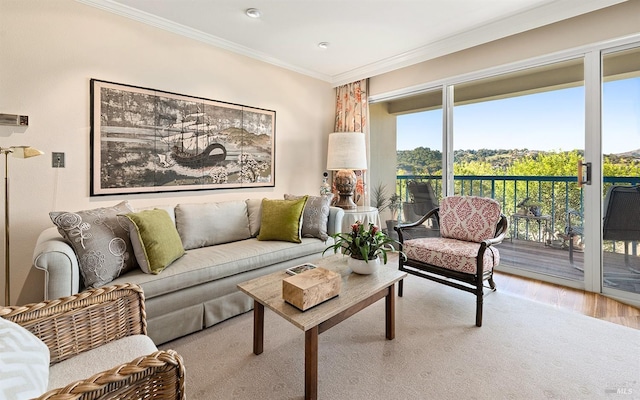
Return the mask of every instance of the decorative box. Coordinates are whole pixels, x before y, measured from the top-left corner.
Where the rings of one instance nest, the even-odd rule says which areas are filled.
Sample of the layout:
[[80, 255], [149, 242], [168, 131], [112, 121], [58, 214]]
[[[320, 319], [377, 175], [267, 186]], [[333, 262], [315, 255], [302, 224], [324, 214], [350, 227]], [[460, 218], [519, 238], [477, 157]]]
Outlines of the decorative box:
[[283, 290], [282, 294], [285, 301], [303, 311], [321, 303], [336, 296], [340, 293], [342, 279], [339, 273], [322, 268], [316, 268], [287, 278], [283, 279]]

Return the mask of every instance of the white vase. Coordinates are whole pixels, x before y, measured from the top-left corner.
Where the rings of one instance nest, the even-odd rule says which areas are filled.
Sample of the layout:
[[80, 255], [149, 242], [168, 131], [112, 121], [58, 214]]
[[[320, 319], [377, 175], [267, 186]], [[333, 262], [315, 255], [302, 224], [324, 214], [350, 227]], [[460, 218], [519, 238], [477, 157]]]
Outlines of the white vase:
[[375, 272], [380, 265], [380, 261], [379, 257], [374, 258], [376, 259], [366, 261], [357, 259], [352, 257], [348, 257], [347, 263], [350, 269], [354, 272], [358, 274], [371, 274]]

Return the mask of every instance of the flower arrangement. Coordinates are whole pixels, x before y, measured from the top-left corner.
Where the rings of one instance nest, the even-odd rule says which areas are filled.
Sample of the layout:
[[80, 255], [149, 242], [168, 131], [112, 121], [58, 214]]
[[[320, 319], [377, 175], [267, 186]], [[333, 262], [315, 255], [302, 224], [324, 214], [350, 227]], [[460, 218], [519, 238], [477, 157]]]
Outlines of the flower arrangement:
[[[391, 244], [401, 244], [384, 233], [375, 225], [371, 223], [366, 227], [362, 222], [358, 221], [351, 226], [351, 232], [347, 233], [339, 233], [332, 235], [335, 241], [334, 244], [326, 248], [323, 252], [323, 254], [330, 249], [333, 249], [336, 254], [340, 248], [342, 254], [351, 256], [353, 258], [367, 261], [376, 259], [381, 254], [382, 256], [383, 265], [387, 263], [387, 251], [396, 252]], [[404, 256], [404, 253], [400, 252], [399, 253]]]

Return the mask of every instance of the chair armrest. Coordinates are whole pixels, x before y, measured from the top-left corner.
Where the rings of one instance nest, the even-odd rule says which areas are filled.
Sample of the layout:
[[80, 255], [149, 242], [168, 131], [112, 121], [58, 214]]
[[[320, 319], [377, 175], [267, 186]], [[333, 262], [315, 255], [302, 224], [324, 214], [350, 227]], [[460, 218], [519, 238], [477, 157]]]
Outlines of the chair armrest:
[[33, 254], [33, 267], [45, 271], [44, 290], [45, 300], [54, 299], [70, 296], [76, 294], [80, 291], [80, 275], [77, 257], [72, 247], [64, 240], [55, 227], [50, 227], [39, 234]]
[[83, 291], [76, 295], [20, 306], [0, 307], [0, 316], [21, 325], [39, 338], [49, 347], [51, 365], [115, 340], [132, 335], [147, 333], [146, 316], [143, 290], [136, 284], [122, 284]]
[[418, 220], [414, 222], [410, 223], [400, 224], [394, 227], [394, 229], [398, 234], [399, 242], [403, 244], [404, 238], [403, 231], [408, 230], [419, 227], [426, 221], [431, 218], [435, 217], [438, 224], [440, 223], [439, 216], [439, 207], [436, 207], [423, 216]]
[[95, 375], [88, 379], [72, 383], [62, 388], [50, 390], [36, 399], [41, 400], [94, 399], [98, 398], [121, 399], [144, 398], [165, 399], [185, 399], [184, 381], [185, 371], [183, 360], [181, 356], [173, 350], [155, 352], [109, 370]]

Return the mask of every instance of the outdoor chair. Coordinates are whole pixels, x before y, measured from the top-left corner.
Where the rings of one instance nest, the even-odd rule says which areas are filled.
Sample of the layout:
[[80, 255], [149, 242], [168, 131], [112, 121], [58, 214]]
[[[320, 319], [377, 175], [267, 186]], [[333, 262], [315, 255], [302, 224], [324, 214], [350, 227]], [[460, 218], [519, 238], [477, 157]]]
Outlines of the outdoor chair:
[[[146, 332], [146, 316], [142, 288], [133, 284], [122, 284], [84, 291], [72, 296], [21, 306], [0, 307], [0, 317], [13, 322], [35, 335], [37, 339], [25, 332], [22, 337], [30, 336], [44, 350], [48, 347], [50, 363], [48, 377], [49, 390], [37, 398], [42, 400], [83, 399], [185, 399], [184, 384], [185, 372], [182, 357], [173, 350], [158, 351]], [[20, 358], [23, 350], [0, 346], [2, 352], [13, 352]], [[51, 385], [61, 381], [63, 387], [51, 390]], [[74, 373], [86, 374], [86, 379], [73, 378]], [[28, 358], [30, 354], [25, 352], [23, 357]], [[110, 365], [103, 370], [99, 368], [105, 365]], [[33, 372], [27, 378], [34, 379]], [[147, 353], [148, 349], [156, 349]]]
[[[609, 188], [605, 197], [605, 204], [603, 222], [603, 240], [618, 241], [624, 242], [625, 250], [625, 264], [630, 271], [640, 275], [640, 271], [630, 266], [630, 258], [629, 249], [631, 242], [636, 242], [640, 241], [640, 185], [632, 186], [614, 185]], [[608, 275], [608, 279], [614, 279], [612, 275]], [[640, 278], [639, 275], [635, 278]]]
[[[496, 245], [502, 242], [507, 231], [507, 219], [501, 212], [500, 204], [493, 199], [473, 196], [453, 196], [443, 198], [440, 206], [428, 212], [417, 221], [396, 227], [401, 245], [400, 249], [406, 254], [406, 259], [399, 256], [399, 270], [472, 293], [476, 296], [476, 326], [481, 327], [484, 292], [484, 281], [488, 281], [491, 292], [496, 290], [493, 275], [494, 268], [499, 264], [500, 256]], [[438, 221], [439, 237], [419, 237], [419, 232], [424, 232], [423, 223], [432, 217]], [[403, 296], [404, 280], [400, 280], [398, 296]]]
[[574, 259], [575, 241], [578, 236], [582, 237], [584, 235], [584, 231], [583, 227], [575, 222], [576, 219], [582, 220], [582, 213], [572, 209], [568, 211], [566, 221], [565, 236], [568, 240], [569, 260], [571, 265], [574, 266]]
[[[405, 212], [405, 222], [410, 222], [416, 220], [438, 206], [438, 200], [430, 180], [428, 181], [418, 181], [412, 180], [407, 182], [407, 189], [412, 203], [406, 203], [404, 207], [408, 208]], [[423, 226], [428, 227], [428, 232], [436, 231], [439, 229], [437, 219], [433, 217], [428, 220], [429, 222]]]

